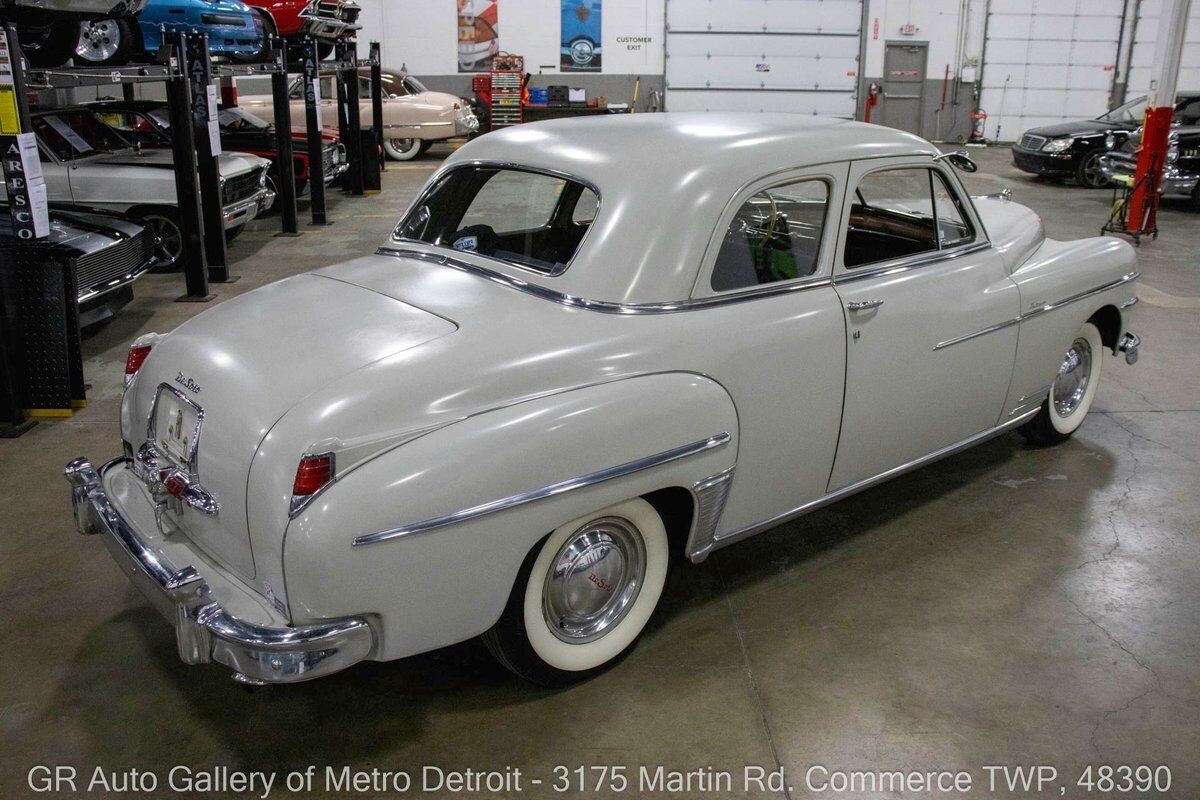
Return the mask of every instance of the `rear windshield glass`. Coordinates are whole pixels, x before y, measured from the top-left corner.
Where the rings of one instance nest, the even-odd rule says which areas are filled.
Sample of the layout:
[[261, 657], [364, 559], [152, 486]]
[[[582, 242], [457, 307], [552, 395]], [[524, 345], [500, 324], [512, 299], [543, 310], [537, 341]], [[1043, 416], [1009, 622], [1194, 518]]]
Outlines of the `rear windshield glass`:
[[454, 169], [438, 181], [422, 200], [396, 228], [395, 237], [475, 253], [548, 274], [555, 274], [565, 269], [591, 224], [599, 201], [591, 188], [567, 178], [522, 169], [486, 166], [471, 166]]

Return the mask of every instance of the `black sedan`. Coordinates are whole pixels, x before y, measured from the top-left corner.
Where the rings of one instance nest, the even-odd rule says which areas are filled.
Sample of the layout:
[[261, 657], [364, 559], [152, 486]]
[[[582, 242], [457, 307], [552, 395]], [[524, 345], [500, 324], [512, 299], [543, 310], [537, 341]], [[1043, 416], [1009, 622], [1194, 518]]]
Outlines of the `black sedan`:
[[[1102, 155], [1125, 142], [1142, 124], [1147, 98], [1143, 96], [1115, 108], [1095, 119], [1066, 122], [1026, 130], [1012, 148], [1014, 166], [1024, 171], [1053, 178], [1075, 178], [1080, 185], [1090, 188], [1101, 188], [1109, 182], [1098, 162]], [[1176, 96], [1175, 124], [1195, 125], [1200, 119], [1200, 92], [1181, 92]]]
[[[34, 243], [40, 249], [38, 254], [44, 261], [73, 265], [81, 328], [109, 319], [133, 298], [132, 283], [153, 267], [155, 242], [141, 225], [121, 215], [56, 206], [50, 210], [50, 230], [47, 237]], [[7, 204], [0, 202], [0, 247], [7, 248], [17, 245]]]

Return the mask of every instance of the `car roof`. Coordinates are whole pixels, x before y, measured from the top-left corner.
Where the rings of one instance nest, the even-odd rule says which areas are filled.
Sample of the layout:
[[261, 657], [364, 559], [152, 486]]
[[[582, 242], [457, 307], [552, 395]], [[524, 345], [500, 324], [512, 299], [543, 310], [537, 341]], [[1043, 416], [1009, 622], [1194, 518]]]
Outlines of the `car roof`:
[[746, 184], [796, 168], [886, 156], [937, 155], [937, 149], [926, 140], [895, 129], [837, 118], [795, 114], [671, 112], [667, 113], [604, 115], [532, 123], [493, 131], [460, 147], [444, 164], [442, 171], [475, 161], [497, 162], [562, 173], [593, 186], [600, 198], [600, 213], [568, 269], [552, 280], [559, 290], [581, 297], [623, 303], [672, 302], [688, 296], [706, 247], [727, 205]]

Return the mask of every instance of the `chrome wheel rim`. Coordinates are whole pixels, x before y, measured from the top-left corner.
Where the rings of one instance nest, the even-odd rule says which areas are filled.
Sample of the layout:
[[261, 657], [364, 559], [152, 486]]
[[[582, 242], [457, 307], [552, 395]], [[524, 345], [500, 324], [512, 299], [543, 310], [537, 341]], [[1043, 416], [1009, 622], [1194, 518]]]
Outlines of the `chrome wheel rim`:
[[625, 617], [634, 603], [644, 582], [646, 567], [646, 548], [641, 535], [631, 523], [622, 518], [607, 517], [589, 521], [565, 541], [553, 561], [543, 589], [543, 613], [547, 626], [560, 640], [574, 644], [583, 644], [602, 637]]
[[1090, 187], [1100, 188], [1106, 183], [1106, 179], [1099, 165], [1100, 154], [1093, 154], [1085, 160], [1082, 170], [1084, 178], [1084, 182]]
[[570, 55], [574, 63], [580, 66], [586, 66], [592, 61], [594, 50], [593, 46], [588, 40], [576, 40], [570, 47]]
[[1053, 385], [1053, 404], [1055, 412], [1061, 417], [1068, 417], [1078, 409], [1088, 389], [1092, 364], [1092, 350], [1087, 340], [1080, 338], [1075, 341], [1067, 352]]
[[148, 217], [144, 220], [154, 238], [154, 249], [155, 267], [173, 263], [180, 258], [182, 251], [182, 233], [172, 220], [161, 217]]
[[80, 23], [80, 35], [75, 54], [82, 59], [94, 62], [104, 61], [115, 56], [121, 44], [121, 31], [114, 20], [99, 20]]

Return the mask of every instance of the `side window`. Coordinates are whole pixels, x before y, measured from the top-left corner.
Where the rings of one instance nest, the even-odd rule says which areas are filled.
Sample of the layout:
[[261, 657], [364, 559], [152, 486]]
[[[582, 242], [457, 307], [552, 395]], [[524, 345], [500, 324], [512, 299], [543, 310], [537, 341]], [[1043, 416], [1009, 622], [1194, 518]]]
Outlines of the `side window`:
[[934, 172], [934, 195], [939, 241], [942, 249], [969, 243], [975, 237], [956, 195], [948, 187], [943, 176]]
[[480, 189], [472, 201], [461, 223], [462, 228], [486, 224], [497, 234], [533, 231], [548, 226], [566, 181], [562, 179], [538, 173], [509, 170], [502, 170], [493, 175]]
[[975, 237], [959, 200], [936, 171], [924, 168], [898, 168], [870, 173], [861, 180], [852, 203], [843, 262], [849, 268], [871, 264], [968, 243]]
[[711, 286], [714, 291], [736, 290], [809, 276], [815, 273], [829, 197], [829, 189], [826, 181], [809, 179], [764, 190], [754, 195], [741, 206], [727, 229], [712, 271]]
[[573, 208], [572, 212], [571, 221], [577, 225], [589, 225], [593, 222], [598, 210], [598, 196], [591, 190], [585, 188], [581, 193]]

